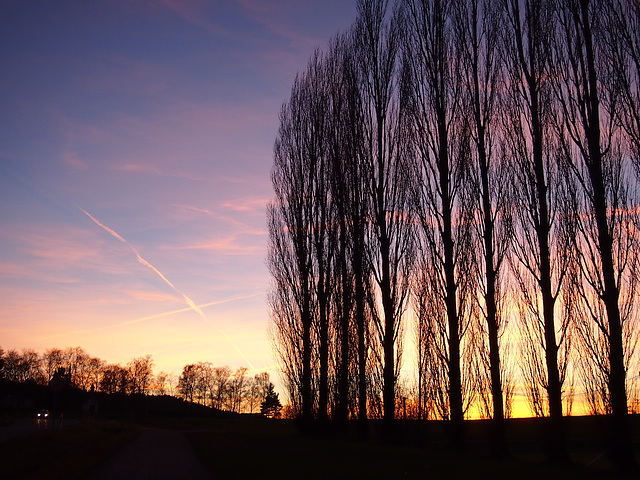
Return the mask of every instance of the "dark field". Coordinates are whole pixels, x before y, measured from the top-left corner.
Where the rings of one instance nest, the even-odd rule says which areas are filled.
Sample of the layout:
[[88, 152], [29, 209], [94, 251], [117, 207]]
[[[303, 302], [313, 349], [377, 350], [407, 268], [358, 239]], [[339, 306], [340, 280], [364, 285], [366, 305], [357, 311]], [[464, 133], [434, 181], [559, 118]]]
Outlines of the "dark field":
[[[293, 422], [250, 417], [239, 417], [231, 419], [190, 419], [146, 418], [144, 422], [85, 421], [57, 430], [39, 431], [29, 436], [0, 442], [1, 478], [71, 479], [87, 477], [107, 462], [120, 449], [124, 448], [143, 431], [169, 430], [185, 436], [211, 478], [224, 479], [392, 479], [396, 478], [459, 479], [505, 478], [532, 479], [615, 478], [604, 452], [599, 419], [590, 417], [567, 418], [568, 447], [573, 464], [564, 466], [552, 465], [545, 462], [540, 440], [542, 423], [534, 419], [516, 419], [508, 422], [509, 458], [498, 461], [489, 456], [487, 422], [467, 421], [468, 446], [464, 452], [452, 452], [444, 442], [443, 423], [399, 422], [397, 440], [392, 442], [385, 441], [378, 433], [379, 425], [372, 423], [367, 440], [360, 440], [354, 430], [345, 437], [331, 436], [299, 436]], [[637, 439], [637, 418], [632, 417], [634, 424], [634, 438]], [[636, 457], [640, 453], [636, 442]]]

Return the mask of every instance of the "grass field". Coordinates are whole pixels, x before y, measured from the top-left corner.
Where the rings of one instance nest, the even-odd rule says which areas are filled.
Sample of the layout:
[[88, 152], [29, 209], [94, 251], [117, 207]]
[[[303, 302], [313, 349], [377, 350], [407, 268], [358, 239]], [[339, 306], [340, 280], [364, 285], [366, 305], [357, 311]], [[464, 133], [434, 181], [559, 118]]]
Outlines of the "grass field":
[[241, 479], [250, 478], [273, 479], [385, 479], [408, 478], [449, 479], [515, 478], [520, 479], [600, 479], [615, 478], [604, 456], [587, 467], [588, 463], [600, 457], [602, 444], [597, 433], [594, 418], [572, 418], [568, 423], [570, 451], [573, 464], [564, 466], [552, 465], [545, 462], [541, 446], [538, 442], [540, 426], [534, 419], [512, 420], [508, 428], [510, 455], [507, 459], [495, 460], [489, 454], [489, 446], [484, 440], [487, 436], [487, 422], [467, 422], [469, 443], [464, 452], [452, 452], [443, 441], [442, 424], [432, 423], [427, 425], [408, 422], [400, 425], [399, 441], [389, 444], [377, 436], [375, 424], [367, 441], [339, 438], [300, 437], [296, 432], [295, 425], [289, 422], [258, 419], [252, 421], [230, 420], [217, 422], [215, 429], [192, 432], [188, 436], [195, 450], [215, 478]]
[[25, 480], [34, 479], [80, 479], [87, 475], [94, 467], [133, 439], [139, 433], [135, 426], [109, 421], [92, 421], [78, 423], [64, 428], [60, 431], [47, 429], [26, 437], [6, 441], [0, 444], [0, 456], [2, 460], [0, 470], [0, 478]]
[[566, 421], [568, 446], [572, 461], [571, 465], [558, 466], [545, 463], [540, 437], [540, 422], [535, 419], [509, 420], [507, 431], [510, 455], [506, 459], [496, 460], [489, 455], [488, 424], [480, 421], [466, 422], [468, 445], [463, 452], [450, 451], [446, 443], [442, 423], [399, 422], [396, 442], [386, 442], [379, 434], [379, 425], [372, 423], [366, 440], [359, 439], [354, 430], [345, 436], [300, 436], [293, 422], [252, 417], [221, 419], [147, 417], [139, 424], [101, 420], [84, 421], [57, 431], [46, 431], [0, 444], [2, 463], [0, 477], [10, 479], [67, 479], [82, 478], [137, 435], [140, 427], [171, 429], [184, 432], [194, 450], [214, 479], [394, 479], [398, 478], [451, 479], [515, 478], [520, 479], [615, 479], [604, 453], [598, 418], [572, 417]]

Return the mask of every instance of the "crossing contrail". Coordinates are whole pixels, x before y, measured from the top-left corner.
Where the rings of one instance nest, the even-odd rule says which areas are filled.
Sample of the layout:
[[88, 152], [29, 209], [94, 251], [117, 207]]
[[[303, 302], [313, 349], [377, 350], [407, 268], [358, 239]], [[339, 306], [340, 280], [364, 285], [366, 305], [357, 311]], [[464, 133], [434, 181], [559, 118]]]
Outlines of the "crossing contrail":
[[[111, 235], [129, 247], [134, 253], [138, 262], [151, 270], [158, 276], [170, 287], [181, 296], [190, 309], [199, 314], [202, 319], [209, 323], [209, 320], [202, 310], [193, 300], [180, 290], [171, 282], [154, 266], [140, 255], [138, 250], [124, 238], [112, 229], [102, 223], [85, 210], [78, 206], [78, 209], [91, 219], [95, 224], [99, 226]], [[229, 342], [253, 370], [255, 368], [246, 356], [232, 340], [229, 336], [222, 332], [218, 327], [214, 325], [222, 336]]]

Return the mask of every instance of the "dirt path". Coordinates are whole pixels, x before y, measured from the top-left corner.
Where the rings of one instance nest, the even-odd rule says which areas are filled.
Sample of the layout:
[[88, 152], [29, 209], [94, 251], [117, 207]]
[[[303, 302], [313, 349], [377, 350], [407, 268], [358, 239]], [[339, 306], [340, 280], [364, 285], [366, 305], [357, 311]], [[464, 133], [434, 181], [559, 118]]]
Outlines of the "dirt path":
[[144, 429], [135, 440], [118, 452], [94, 472], [85, 480], [125, 480], [134, 479], [138, 480], [151, 479], [167, 480], [174, 479], [209, 480], [210, 478], [204, 467], [193, 451], [186, 438], [181, 432], [169, 430]]

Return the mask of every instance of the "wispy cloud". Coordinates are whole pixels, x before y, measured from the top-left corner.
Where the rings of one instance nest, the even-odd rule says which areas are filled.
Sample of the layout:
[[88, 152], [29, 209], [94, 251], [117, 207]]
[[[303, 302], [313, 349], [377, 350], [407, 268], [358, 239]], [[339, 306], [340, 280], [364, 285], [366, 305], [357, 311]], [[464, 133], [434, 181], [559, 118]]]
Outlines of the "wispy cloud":
[[[241, 256], [264, 255], [265, 247], [263, 244], [250, 244], [246, 245], [242, 243], [240, 239], [245, 234], [236, 234], [208, 242], [195, 243], [190, 245], [176, 246], [168, 246], [163, 248], [175, 250], [205, 250], [219, 255], [236, 256]], [[257, 231], [252, 235], [259, 236], [266, 235], [267, 231]]]
[[177, 172], [173, 173], [160, 170], [157, 166], [149, 164], [141, 164], [125, 163], [123, 164], [116, 165], [112, 168], [117, 171], [138, 173], [164, 177], [169, 177], [185, 179], [198, 182], [208, 181], [208, 179], [198, 176], [182, 172]]
[[[213, 35], [227, 37], [233, 36], [233, 31], [223, 27], [214, 21], [208, 11], [212, 4], [207, 0], [153, 0], [152, 4], [160, 5], [172, 11], [187, 21], [197, 26], [202, 28]], [[218, 6], [218, 2], [214, 2], [214, 5]]]
[[5, 262], [0, 262], [0, 269], [4, 278], [18, 280], [33, 280], [45, 283], [54, 284], [76, 284], [80, 282], [74, 273], [55, 272], [47, 272], [37, 266], [27, 264], [24, 262], [17, 263]]
[[164, 302], [180, 303], [182, 300], [181, 298], [171, 294], [154, 292], [138, 290], [130, 290], [125, 292], [132, 297], [137, 300], [143, 301]]
[[126, 270], [113, 262], [105, 261], [103, 244], [94, 234], [86, 229], [66, 224], [43, 222], [6, 225], [2, 231], [0, 238], [6, 252], [11, 252], [11, 259], [7, 260], [1, 271], [5, 277], [31, 279], [39, 282], [66, 283], [77, 283], [88, 271], [96, 271], [102, 274], [125, 274]]
[[248, 212], [255, 213], [264, 214], [268, 200], [268, 199], [263, 197], [259, 197], [249, 198], [245, 197], [225, 202], [221, 205], [225, 208], [239, 212]]
[[197, 205], [179, 204], [172, 204], [171, 206], [180, 212], [194, 218], [201, 215], [207, 216], [233, 225], [239, 228], [242, 232], [249, 233], [253, 232], [257, 233], [254, 228], [248, 225], [255, 225], [254, 220], [249, 223], [241, 221], [240, 218], [246, 218], [240, 214], [245, 214], [251, 216], [258, 216], [263, 217], [266, 209], [267, 199], [260, 197], [244, 197], [246, 198], [232, 199], [224, 201], [216, 207], [202, 207]]
[[149, 173], [157, 175], [162, 175], [162, 172], [156, 167], [152, 165], [145, 165], [126, 163], [128, 164], [117, 165], [113, 168], [121, 171], [134, 172]]
[[[330, 25], [329, 35], [336, 33], [341, 27], [346, 28], [355, 17], [351, 18], [350, 13], [355, 15], [354, 2], [346, 2], [342, 0], [325, 0], [320, 7], [316, 2], [301, 0], [292, 3], [279, 0], [238, 0], [244, 9], [248, 17], [262, 25], [273, 34], [285, 40], [289, 44], [291, 52], [308, 56], [315, 47], [322, 47], [327, 43], [326, 32], [323, 27], [316, 30], [316, 35], [310, 33], [315, 25]], [[343, 24], [337, 23], [341, 13]]]
[[64, 152], [62, 159], [64, 165], [74, 170], [87, 170], [88, 166], [85, 161], [79, 158], [78, 154], [75, 152]]
[[[124, 322], [111, 326], [122, 326], [140, 323], [146, 321], [165, 317], [189, 311], [191, 307], [184, 308], [161, 313]], [[255, 297], [264, 293], [262, 291], [254, 294], [235, 296], [209, 302], [196, 306], [201, 309], [213, 306], [234, 302], [239, 300], [243, 300]]]

